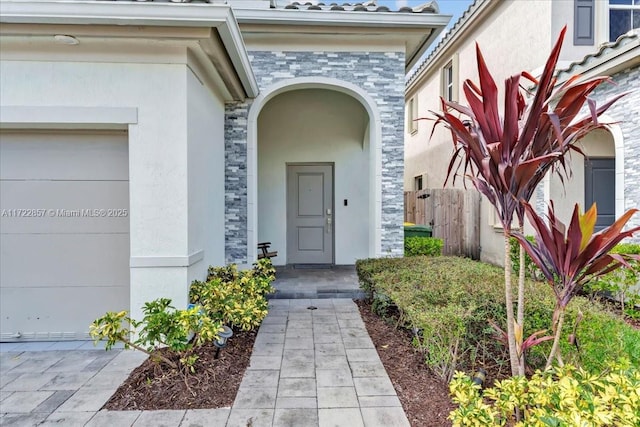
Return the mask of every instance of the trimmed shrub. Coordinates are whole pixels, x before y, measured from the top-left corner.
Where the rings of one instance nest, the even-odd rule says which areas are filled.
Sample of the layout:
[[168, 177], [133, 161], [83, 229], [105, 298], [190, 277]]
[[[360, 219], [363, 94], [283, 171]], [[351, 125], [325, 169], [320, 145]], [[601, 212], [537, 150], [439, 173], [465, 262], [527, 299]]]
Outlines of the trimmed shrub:
[[[386, 306], [396, 306], [399, 314], [399, 324], [415, 332], [414, 344], [425, 353], [425, 363], [445, 380], [449, 380], [455, 370], [474, 371], [477, 366], [489, 363], [504, 367], [504, 374], [508, 375], [509, 366], [504, 347], [497, 339], [496, 332], [487, 324], [490, 318], [502, 328], [507, 329], [503, 287], [504, 273], [501, 268], [461, 257], [412, 257], [361, 260], [356, 264], [363, 288], [371, 291], [375, 299], [387, 299]], [[626, 357], [635, 367], [640, 366], [640, 331], [633, 329], [620, 318], [606, 311], [587, 299], [578, 297], [569, 305], [563, 330], [562, 353], [567, 361], [581, 366], [589, 372], [600, 372], [608, 361]], [[550, 288], [544, 283], [526, 280], [525, 337], [537, 331], [550, 328], [555, 301]], [[551, 346], [549, 341], [529, 349], [526, 355], [527, 364], [534, 369], [543, 366]], [[569, 344], [568, 337], [575, 332], [579, 346]], [[581, 312], [582, 321], [575, 325]]]
[[[632, 318], [640, 318], [640, 310], [636, 307], [640, 306], [640, 261], [629, 261], [630, 267], [623, 267], [598, 278], [590, 282], [584, 289], [584, 291], [594, 297], [602, 295], [612, 297], [619, 302], [621, 313]], [[640, 254], [640, 244], [628, 243], [620, 243], [610, 252], [622, 254]]]
[[210, 267], [207, 282], [193, 281], [190, 290], [190, 303], [201, 305], [210, 318], [220, 320], [223, 324], [232, 325], [243, 330], [251, 330], [258, 327], [267, 314], [269, 304], [265, 295], [274, 291], [271, 283], [275, 278], [275, 270], [267, 257], [255, 263], [252, 270], [239, 271], [235, 264], [223, 267]]
[[[516, 238], [510, 237], [510, 255], [512, 266], [512, 270], [515, 274], [519, 274], [520, 264], [520, 245]], [[539, 280], [543, 277], [541, 272], [539, 268], [534, 264], [530, 256], [525, 252], [525, 275], [530, 278], [534, 279]], [[529, 235], [525, 237], [530, 241], [534, 243], [534, 236]]]
[[442, 256], [443, 241], [442, 239], [431, 237], [405, 237], [404, 242], [404, 257], [425, 255], [426, 256]]

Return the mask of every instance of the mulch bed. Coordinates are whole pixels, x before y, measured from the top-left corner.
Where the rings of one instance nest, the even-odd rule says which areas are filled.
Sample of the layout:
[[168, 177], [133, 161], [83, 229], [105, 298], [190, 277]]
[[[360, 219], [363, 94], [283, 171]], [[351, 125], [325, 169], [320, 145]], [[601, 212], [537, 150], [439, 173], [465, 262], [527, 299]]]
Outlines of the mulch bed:
[[372, 312], [369, 303], [362, 301], [356, 301], [368, 332], [371, 337], [383, 364], [395, 388], [399, 398], [412, 426], [417, 427], [431, 426], [436, 427], [445, 426], [449, 427], [453, 424], [447, 419], [448, 414], [455, 408], [449, 397], [448, 385], [436, 377], [429, 371], [424, 362], [424, 357], [411, 345], [411, 336], [407, 331], [397, 328]]
[[[241, 381], [249, 362], [257, 332], [234, 331], [234, 335], [228, 342], [228, 346], [220, 351], [218, 360], [214, 359], [216, 348], [211, 344], [200, 347], [197, 351], [199, 358], [195, 365], [195, 373], [186, 375], [176, 371], [163, 364], [154, 362], [149, 358], [142, 365], [135, 369], [104, 406], [103, 409], [116, 410], [200, 409], [227, 407], [231, 406], [236, 396]], [[163, 348], [163, 355], [170, 356]], [[177, 358], [170, 358], [177, 363]]]

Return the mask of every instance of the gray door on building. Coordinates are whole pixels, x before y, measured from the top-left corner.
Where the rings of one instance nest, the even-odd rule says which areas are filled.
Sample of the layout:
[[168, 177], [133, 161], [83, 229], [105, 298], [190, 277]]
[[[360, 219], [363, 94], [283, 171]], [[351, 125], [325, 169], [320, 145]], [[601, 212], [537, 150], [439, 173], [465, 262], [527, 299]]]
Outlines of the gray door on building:
[[295, 165], [287, 165], [287, 264], [333, 264], [334, 233], [333, 190], [333, 164], [315, 164]]
[[585, 158], [585, 210], [590, 208], [593, 203], [597, 204], [598, 217], [596, 224], [596, 231], [601, 230], [615, 221], [615, 158]]

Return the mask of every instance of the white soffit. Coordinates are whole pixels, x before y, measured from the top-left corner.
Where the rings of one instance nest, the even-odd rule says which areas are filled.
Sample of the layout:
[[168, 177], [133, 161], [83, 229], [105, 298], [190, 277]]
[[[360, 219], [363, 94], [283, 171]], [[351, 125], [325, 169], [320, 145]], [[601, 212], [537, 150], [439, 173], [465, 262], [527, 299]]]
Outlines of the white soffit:
[[188, 4], [132, 2], [89, 2], [71, 1], [66, 2], [38, 1], [8, 1], [2, 0], [0, 6], [0, 24], [36, 24], [126, 26], [185, 27], [195, 27], [214, 28], [217, 32], [237, 76], [247, 97], [254, 98], [258, 93], [257, 82], [253, 74], [243, 40], [232, 10], [228, 5], [216, 4]]

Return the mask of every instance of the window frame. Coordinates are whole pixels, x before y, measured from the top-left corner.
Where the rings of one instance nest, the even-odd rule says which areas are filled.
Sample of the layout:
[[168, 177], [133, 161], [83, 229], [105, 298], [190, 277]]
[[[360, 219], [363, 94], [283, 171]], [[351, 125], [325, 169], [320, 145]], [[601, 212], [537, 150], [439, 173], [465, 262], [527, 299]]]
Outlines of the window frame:
[[419, 175], [414, 177], [414, 191], [419, 191], [423, 189], [424, 189], [424, 182], [423, 175]]
[[418, 98], [416, 94], [409, 99], [409, 101], [407, 104], [407, 128], [410, 134], [415, 135], [418, 131], [418, 122], [416, 121], [417, 117], [418, 109]]
[[440, 76], [441, 74], [441, 87], [440, 94], [442, 98], [448, 101], [458, 102], [459, 98], [459, 80], [458, 53], [456, 53], [445, 64], [441, 69]]
[[[640, 14], [640, 3], [636, 4], [635, 0], [631, 0], [631, 4], [613, 4], [609, 1], [607, 1], [608, 23], [608, 35], [607, 39], [609, 42], [613, 42], [619, 37], [629, 31], [633, 29], [633, 17], [634, 13]], [[613, 40], [611, 40], [611, 14], [612, 10], [625, 11], [631, 11], [630, 18], [630, 28], [625, 32], [620, 34]]]

